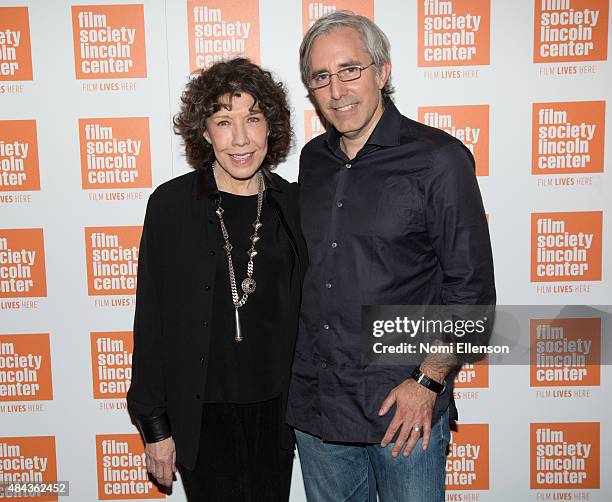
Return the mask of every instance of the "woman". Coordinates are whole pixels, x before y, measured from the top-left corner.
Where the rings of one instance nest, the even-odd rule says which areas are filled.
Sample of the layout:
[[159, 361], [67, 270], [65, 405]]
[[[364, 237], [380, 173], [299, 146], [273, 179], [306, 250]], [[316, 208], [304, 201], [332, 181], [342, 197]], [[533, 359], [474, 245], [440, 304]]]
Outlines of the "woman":
[[292, 134], [284, 87], [259, 67], [242, 58], [216, 64], [187, 83], [180, 112], [174, 119], [175, 129], [184, 139], [187, 159], [195, 171], [160, 185], [149, 198], [140, 248], [134, 336], [133, 373], [127, 406], [145, 441], [147, 468], [160, 483], [169, 487], [178, 466], [189, 500], [256, 501], [288, 500], [293, 456], [293, 437], [284, 420], [287, 388], [296, 332], [302, 274], [306, 265], [306, 251], [299, 229], [296, 187], [269, 171], [288, 155]]

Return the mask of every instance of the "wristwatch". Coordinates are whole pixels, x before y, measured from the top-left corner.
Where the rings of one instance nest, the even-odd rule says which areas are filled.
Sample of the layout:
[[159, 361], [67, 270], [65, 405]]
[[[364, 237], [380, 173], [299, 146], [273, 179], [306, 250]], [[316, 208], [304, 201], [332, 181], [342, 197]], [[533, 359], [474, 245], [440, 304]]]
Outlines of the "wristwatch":
[[415, 367], [411, 375], [411, 376], [416, 382], [437, 394], [440, 395], [444, 393], [446, 389], [446, 382], [441, 384], [430, 378], [421, 371], [419, 367]]

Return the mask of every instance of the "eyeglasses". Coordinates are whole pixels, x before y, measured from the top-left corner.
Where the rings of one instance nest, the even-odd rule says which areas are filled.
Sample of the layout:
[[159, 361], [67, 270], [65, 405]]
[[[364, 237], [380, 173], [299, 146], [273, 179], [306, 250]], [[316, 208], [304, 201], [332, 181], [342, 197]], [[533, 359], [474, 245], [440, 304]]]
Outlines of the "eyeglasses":
[[375, 63], [373, 62], [366, 66], [362, 66], [356, 65], [343, 68], [335, 73], [322, 72], [315, 75], [309, 80], [308, 85], [311, 90], [319, 89], [328, 86], [331, 82], [331, 77], [336, 75], [340, 81], [347, 82], [355, 80], [360, 78], [363, 71], [375, 64]]

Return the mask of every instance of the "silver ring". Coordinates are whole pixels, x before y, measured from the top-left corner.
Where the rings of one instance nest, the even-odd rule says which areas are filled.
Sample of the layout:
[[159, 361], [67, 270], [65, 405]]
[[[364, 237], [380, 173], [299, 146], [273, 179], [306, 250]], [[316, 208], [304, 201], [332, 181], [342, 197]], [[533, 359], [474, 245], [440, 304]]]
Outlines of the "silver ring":
[[413, 426], [413, 430], [417, 432], [420, 432], [421, 430], [421, 428], [417, 426]]

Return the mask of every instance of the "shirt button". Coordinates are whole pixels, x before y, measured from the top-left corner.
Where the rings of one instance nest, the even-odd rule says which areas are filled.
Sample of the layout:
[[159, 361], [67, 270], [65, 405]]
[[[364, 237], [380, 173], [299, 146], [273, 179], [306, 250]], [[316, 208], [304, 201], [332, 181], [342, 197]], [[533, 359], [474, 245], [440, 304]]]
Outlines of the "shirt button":
[[323, 369], [327, 368], [327, 365], [324, 361], [323, 363], [322, 361], [321, 366]]
[[209, 253], [212, 257], [213, 256], [215, 255], [215, 251], [214, 250], [210, 250]]
[[196, 399], [200, 399], [201, 395], [200, 397], [200, 394], [196, 394], [195, 397]]
[[323, 328], [324, 330], [328, 330], [330, 329], [330, 325], [326, 323], [323, 324]]
[[341, 201], [337, 201], [336, 204], [338, 208], [341, 208], [343, 206], [343, 202], [340, 200]]
[[325, 285], [326, 289], [330, 289], [332, 288], [332, 284], [329, 282], [328, 281]]
[[208, 220], [209, 224], [213, 224], [214, 223], [212, 219], [210, 219]]
[[333, 241], [330, 245], [331, 247], [335, 249], [336, 248], [338, 247], [338, 243], [335, 241]]
[[345, 163], [345, 168], [349, 169], [353, 166], [349, 163], [347, 163], [346, 165]]
[[211, 289], [209, 285], [205, 285], [204, 288], [205, 291], [209, 291]]
[[203, 356], [201, 356], [200, 360], [199, 360], [201, 364], [204, 364], [205, 360], [205, 357]]
[[204, 321], [203, 324], [204, 327], [208, 327], [208, 323], [209, 325], [208, 321]]

